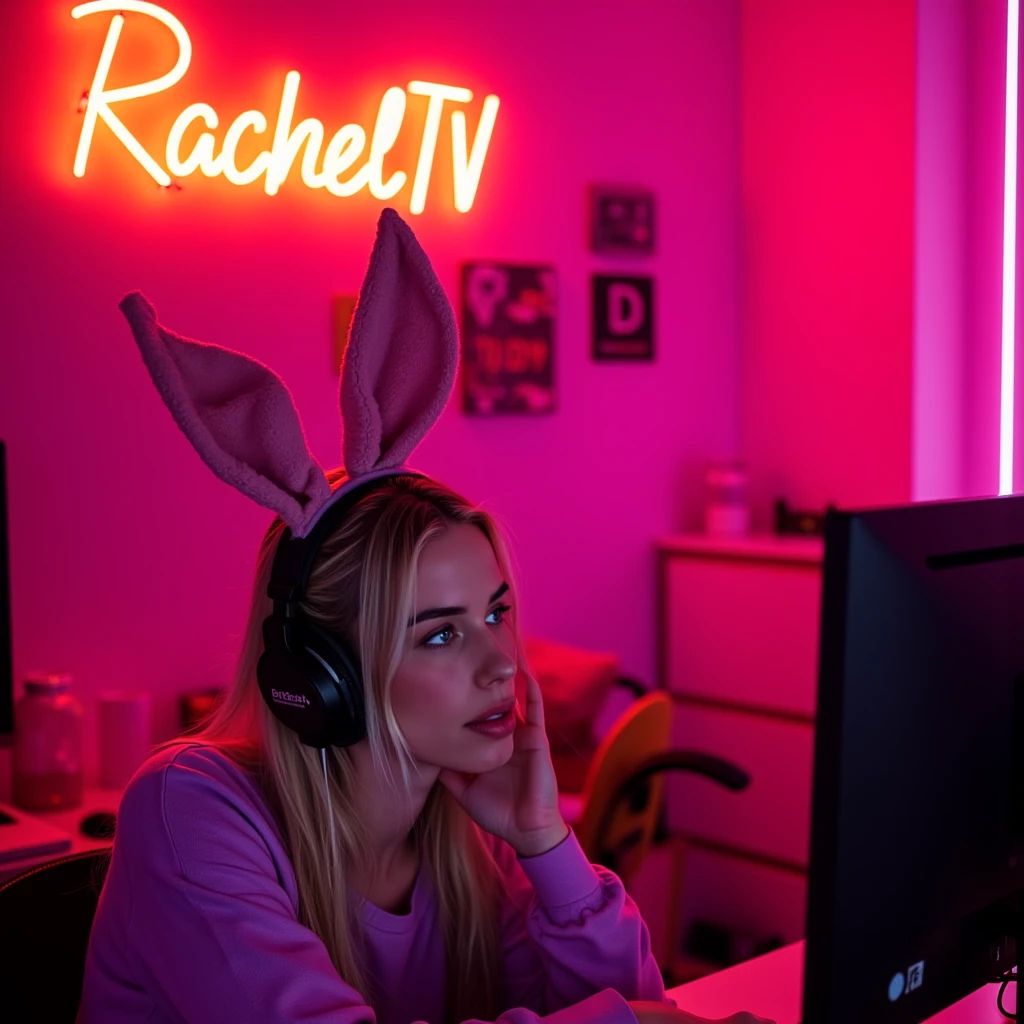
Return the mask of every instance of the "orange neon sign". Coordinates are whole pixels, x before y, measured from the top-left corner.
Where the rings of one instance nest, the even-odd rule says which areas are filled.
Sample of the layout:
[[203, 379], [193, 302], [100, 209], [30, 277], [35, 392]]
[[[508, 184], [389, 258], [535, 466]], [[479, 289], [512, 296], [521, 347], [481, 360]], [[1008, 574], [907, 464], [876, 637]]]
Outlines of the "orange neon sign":
[[[409, 175], [399, 169], [383, 180], [383, 160], [396, 142], [403, 123], [408, 95], [428, 97], [427, 113], [411, 190], [409, 210], [416, 215], [424, 209], [445, 102], [465, 105], [474, 98], [470, 89], [420, 81], [387, 89], [380, 102], [367, 153], [367, 132], [358, 124], [346, 124], [325, 142], [325, 128], [319, 119], [307, 118], [291, 126], [301, 77], [294, 69], [285, 75], [280, 104], [269, 149], [262, 150], [245, 168], [237, 166], [236, 151], [244, 133], [265, 134], [270, 123], [260, 110], [245, 110], [229, 125], [219, 146], [212, 130], [204, 130], [186, 155], [182, 153], [184, 134], [197, 121], [208, 129], [218, 129], [220, 120], [215, 108], [206, 103], [193, 103], [180, 112], [168, 133], [164, 169], [114, 113], [110, 105], [165, 91], [181, 80], [191, 63], [192, 43], [181, 21], [158, 5], [140, 0], [95, 0], [76, 6], [71, 12], [74, 19], [97, 13], [114, 12], [88, 95], [73, 170], [76, 177], [84, 177], [97, 122], [101, 120], [156, 183], [170, 187], [173, 175], [184, 178], [198, 170], [208, 177], [222, 176], [234, 185], [248, 185], [263, 177], [265, 193], [275, 195], [304, 146], [300, 168], [302, 182], [311, 189], [323, 188], [336, 197], [353, 196], [365, 187], [374, 198], [391, 201], [407, 184]], [[178, 43], [178, 57], [171, 70], [152, 80], [109, 90], [105, 85], [125, 20], [122, 11], [146, 15], [168, 27]], [[485, 96], [475, 137], [469, 145], [465, 111], [451, 110], [454, 206], [459, 212], [468, 212], [473, 205], [499, 107], [498, 96]], [[353, 169], [365, 152], [363, 166]]]

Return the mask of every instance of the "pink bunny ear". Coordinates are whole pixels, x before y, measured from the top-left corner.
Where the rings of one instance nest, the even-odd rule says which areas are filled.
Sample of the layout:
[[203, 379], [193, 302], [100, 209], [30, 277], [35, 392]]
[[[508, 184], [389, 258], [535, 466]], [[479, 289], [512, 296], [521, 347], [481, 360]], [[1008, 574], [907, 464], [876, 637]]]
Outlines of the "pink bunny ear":
[[221, 479], [265, 507], [277, 512], [296, 536], [303, 536], [332, 493], [325, 475], [307, 447], [298, 414], [285, 384], [271, 369], [245, 355], [177, 335], [158, 324], [155, 309], [140, 292], [126, 294], [119, 306], [127, 319], [153, 382], [177, 423], [209, 468]]
[[401, 466], [438, 418], [452, 391], [458, 364], [458, 337], [454, 313], [427, 257], [408, 226], [393, 209], [384, 209], [379, 219], [377, 235], [353, 319], [342, 367], [340, 397], [343, 426], [343, 461], [350, 478], [373, 471]]

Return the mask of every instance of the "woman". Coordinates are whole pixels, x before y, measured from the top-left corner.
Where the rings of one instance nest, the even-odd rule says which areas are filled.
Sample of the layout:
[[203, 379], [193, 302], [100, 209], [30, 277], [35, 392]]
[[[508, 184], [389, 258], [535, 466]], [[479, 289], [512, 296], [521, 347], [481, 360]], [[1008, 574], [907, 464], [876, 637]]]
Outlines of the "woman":
[[[153, 309], [137, 294], [122, 303], [154, 381], [181, 427], [215, 473], [280, 514], [264, 537], [235, 683], [209, 723], [190, 739], [166, 746], [144, 765], [123, 795], [113, 855], [91, 937], [80, 1018], [83, 1024], [250, 1021], [406, 1024], [498, 1019], [502, 1024], [695, 1021], [667, 1002], [646, 927], [615, 874], [590, 865], [560, 814], [538, 687], [526, 669], [516, 624], [515, 587], [505, 546], [493, 519], [447, 488], [410, 470], [404, 461], [444, 406], [454, 374], [454, 328], [447, 303], [409, 229], [389, 210], [383, 218], [348, 346], [342, 384], [346, 469], [328, 480], [307, 450], [288, 392], [271, 372], [243, 356], [178, 337], [157, 324]], [[407, 368], [418, 360], [435, 369], [431, 388]]]

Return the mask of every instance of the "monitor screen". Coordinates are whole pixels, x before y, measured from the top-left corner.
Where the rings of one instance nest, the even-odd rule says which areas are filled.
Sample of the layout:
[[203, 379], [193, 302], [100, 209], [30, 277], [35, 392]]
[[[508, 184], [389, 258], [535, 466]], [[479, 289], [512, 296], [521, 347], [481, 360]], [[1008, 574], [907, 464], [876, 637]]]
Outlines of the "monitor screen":
[[0, 745], [9, 743], [13, 732], [13, 675], [10, 600], [6, 454], [4, 442], [0, 439]]
[[1016, 957], [1013, 940], [1022, 923], [1017, 910], [1024, 883], [1024, 496], [921, 504], [859, 513], [833, 512], [827, 517], [805, 969], [804, 1024], [916, 1024], [1005, 973]]

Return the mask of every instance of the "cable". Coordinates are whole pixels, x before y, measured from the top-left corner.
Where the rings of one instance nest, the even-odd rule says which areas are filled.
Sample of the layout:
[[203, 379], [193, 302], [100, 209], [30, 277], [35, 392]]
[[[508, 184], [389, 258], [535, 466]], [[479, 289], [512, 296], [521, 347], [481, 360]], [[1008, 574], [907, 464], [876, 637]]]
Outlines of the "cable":
[[1018, 1016], [1016, 1012], [1010, 1012], [1005, 1009], [1003, 1005], [1003, 1001], [1006, 989], [1011, 982], [1016, 984], [1018, 976], [1014, 970], [999, 979], [1002, 982], [997, 996], [997, 1007], [1000, 1013], [1008, 1019], [1014, 1021], [1018, 1020]]
[[331, 837], [332, 861], [336, 863], [337, 857], [335, 827], [333, 814], [331, 806], [330, 791], [326, 754], [326, 747], [321, 748], [321, 756], [325, 785], [325, 795], [327, 806]]

